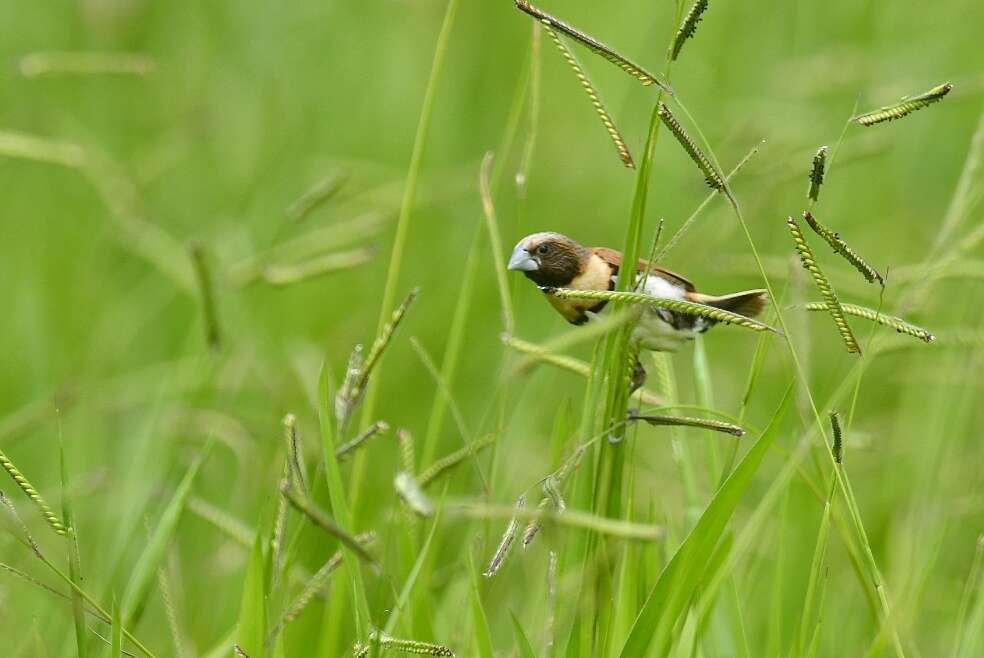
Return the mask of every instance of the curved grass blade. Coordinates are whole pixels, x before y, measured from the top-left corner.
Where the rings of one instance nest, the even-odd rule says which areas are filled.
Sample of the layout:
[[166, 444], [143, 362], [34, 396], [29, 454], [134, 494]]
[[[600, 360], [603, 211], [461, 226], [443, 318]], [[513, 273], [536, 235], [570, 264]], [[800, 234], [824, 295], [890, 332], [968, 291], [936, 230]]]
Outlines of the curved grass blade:
[[121, 605], [121, 613], [125, 628], [132, 628], [141, 617], [150, 590], [156, 579], [156, 574], [186, 506], [195, 480], [211, 450], [214, 440], [209, 439], [185, 475], [164, 511], [133, 571], [123, 595]]
[[747, 432], [740, 426], [722, 421], [702, 418], [667, 415], [646, 415], [630, 414], [629, 420], [636, 421], [643, 421], [654, 426], [687, 426], [730, 434], [737, 437], [743, 437]]
[[899, 119], [941, 100], [952, 90], [953, 85], [948, 82], [934, 87], [928, 91], [915, 96], [905, 97], [896, 104], [884, 107], [856, 116], [852, 120], [861, 125], [868, 126]]
[[787, 223], [804, 268], [810, 272], [817, 288], [826, 301], [825, 308], [833, 319], [840, 333], [849, 353], [861, 354], [861, 349], [846, 319], [840, 303], [833, 288], [817, 263], [812, 251], [807, 242], [798, 223], [793, 217], [788, 217]]
[[625, 141], [600, 97], [600, 95], [574, 54], [560, 38], [554, 29], [548, 26], [543, 27], [573, 72], [595, 110], [603, 126], [608, 133], [624, 165], [629, 168], [635, 168], [635, 163]]
[[157, 71], [157, 62], [153, 57], [140, 53], [112, 52], [39, 52], [26, 55], [18, 62], [19, 73], [24, 77], [30, 79], [48, 76], [67, 75], [126, 75], [147, 76]]
[[810, 184], [808, 191], [808, 198], [815, 203], [818, 200], [819, 190], [823, 182], [825, 173], [827, 154], [829, 150], [827, 146], [821, 146], [817, 151], [813, 159], [809, 178]]
[[687, 608], [701, 582], [705, 569], [712, 561], [715, 551], [723, 536], [728, 522], [762, 461], [777, 437], [781, 424], [793, 398], [791, 383], [787, 388], [782, 400], [767, 428], [713, 497], [695, 526], [663, 570], [647, 598], [619, 655], [623, 658], [633, 658], [647, 655], [654, 638], [663, 649], [679, 618]]
[[563, 21], [539, 9], [526, 0], [515, 0], [516, 7], [539, 21], [548, 28], [552, 28], [577, 41], [595, 53], [637, 79], [645, 86], [655, 85], [670, 95], [674, 94], [669, 86], [654, 75], [603, 43]]
[[696, 0], [690, 9], [675, 35], [671, 48], [671, 60], [675, 61], [678, 57], [681, 50], [684, 44], [688, 39], [692, 38], [702, 17], [704, 12], [708, 7], [708, 0]]
[[712, 188], [727, 194], [727, 186], [723, 175], [718, 170], [699, 146], [687, 133], [683, 127], [665, 104], [660, 102], [658, 113], [660, 118], [702, 172], [708, 185]]
[[206, 340], [208, 347], [213, 350], [219, 349], [221, 345], [221, 332], [218, 317], [215, 294], [215, 290], [210, 268], [204, 245], [196, 240], [190, 244], [189, 249], [195, 273], [204, 321]]
[[[59, 415], [59, 448], [62, 502], [62, 517], [68, 529], [67, 533], [69, 562], [69, 577], [75, 585], [81, 586], [83, 579], [83, 575], [78, 538], [71, 498], [68, 489], [68, 466], [61, 427], [61, 421]], [[71, 596], [78, 658], [84, 658], [88, 657], [85, 616], [85, 607], [83, 599], [74, 589]], [[113, 604], [113, 628], [114, 638], [121, 625], [119, 618], [120, 613], [114, 595]]]
[[321, 179], [305, 192], [287, 208], [286, 213], [290, 219], [296, 222], [300, 222], [321, 205], [337, 194], [348, 180], [347, 172], [336, 171]]
[[[883, 314], [873, 309], [852, 304], [839, 304], [842, 311], [847, 314], [874, 322], [881, 325], [895, 329], [898, 333], [908, 335], [919, 339], [927, 343], [936, 341], [936, 336], [927, 330], [912, 324], [898, 317]], [[809, 302], [802, 307], [807, 311], [829, 311], [829, 305], [825, 302]]]
[[778, 330], [764, 323], [742, 315], [695, 302], [655, 297], [647, 294], [641, 293], [610, 291], [576, 290], [563, 288], [541, 287], [541, 291], [562, 299], [579, 299], [612, 301], [638, 305], [646, 305], [708, 318], [722, 323], [740, 326], [756, 331], [769, 331], [779, 334]]
[[350, 250], [332, 252], [297, 263], [276, 263], [267, 265], [260, 273], [260, 278], [266, 283], [273, 286], [284, 286], [293, 285], [314, 278], [357, 267], [371, 261], [378, 251], [373, 247], [358, 247]]
[[536, 654], [520, 623], [515, 614], [510, 611], [510, 616], [512, 623], [515, 639], [520, 658], [536, 658]]
[[267, 580], [269, 562], [262, 535], [259, 531], [255, 538], [246, 571], [241, 600], [241, 605], [238, 620], [235, 649], [236, 655], [262, 656], [267, 630], [267, 614], [266, 610]]
[[838, 234], [822, 224], [809, 212], [804, 212], [804, 218], [813, 231], [824, 240], [839, 254], [853, 266], [869, 283], [877, 282], [884, 288], [884, 280], [881, 274], [850, 247]]

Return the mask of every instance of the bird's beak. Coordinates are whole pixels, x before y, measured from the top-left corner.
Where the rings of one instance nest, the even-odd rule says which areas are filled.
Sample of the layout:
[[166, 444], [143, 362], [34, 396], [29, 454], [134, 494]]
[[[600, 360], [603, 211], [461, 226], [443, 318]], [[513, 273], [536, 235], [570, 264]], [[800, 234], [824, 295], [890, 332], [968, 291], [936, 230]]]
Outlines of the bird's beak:
[[539, 266], [537, 262], [523, 246], [520, 244], [515, 247], [507, 266], [508, 270], [517, 270], [526, 272], [538, 270]]

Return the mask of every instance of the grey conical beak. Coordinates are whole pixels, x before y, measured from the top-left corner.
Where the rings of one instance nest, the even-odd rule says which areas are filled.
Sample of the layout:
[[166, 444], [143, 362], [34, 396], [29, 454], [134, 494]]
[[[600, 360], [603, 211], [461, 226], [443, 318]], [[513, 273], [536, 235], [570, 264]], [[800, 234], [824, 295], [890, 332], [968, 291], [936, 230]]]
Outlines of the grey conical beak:
[[529, 271], [534, 271], [539, 269], [539, 265], [522, 244], [518, 244], [513, 251], [507, 266], [508, 270]]

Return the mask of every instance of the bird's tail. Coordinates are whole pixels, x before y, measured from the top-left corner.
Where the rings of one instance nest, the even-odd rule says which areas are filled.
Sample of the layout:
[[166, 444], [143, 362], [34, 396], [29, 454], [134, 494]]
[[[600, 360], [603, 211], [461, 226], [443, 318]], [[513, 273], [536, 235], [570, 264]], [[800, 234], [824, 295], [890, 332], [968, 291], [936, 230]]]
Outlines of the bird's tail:
[[768, 300], [768, 292], [762, 288], [719, 296], [715, 296], [692, 292], [689, 296], [693, 301], [748, 317], [754, 317], [761, 313]]

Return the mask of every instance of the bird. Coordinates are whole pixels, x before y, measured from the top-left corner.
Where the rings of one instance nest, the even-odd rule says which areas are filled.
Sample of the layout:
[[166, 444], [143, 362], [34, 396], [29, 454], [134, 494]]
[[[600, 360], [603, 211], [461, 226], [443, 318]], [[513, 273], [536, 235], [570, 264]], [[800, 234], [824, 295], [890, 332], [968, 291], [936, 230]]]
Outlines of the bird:
[[[623, 259], [622, 252], [604, 247], [585, 247], [570, 237], [556, 232], [537, 232], [522, 238], [513, 250], [507, 266], [508, 270], [521, 272], [541, 289], [554, 309], [571, 324], [582, 325], [601, 313], [607, 304], [606, 300], [564, 299], [551, 294], [550, 288], [565, 288], [579, 290], [608, 291], [615, 289]], [[637, 291], [656, 297], [694, 302], [733, 312], [748, 317], [754, 317], [762, 312], [768, 301], [767, 290], [757, 289], [717, 296], [700, 293], [689, 279], [664, 268], [650, 265], [646, 260], [640, 260], [637, 266]], [[647, 305], [633, 331], [632, 342], [637, 349], [664, 352], [674, 352], [697, 335], [706, 331], [716, 324], [714, 319]], [[645, 382], [645, 372], [637, 359], [632, 384], [633, 391]]]

